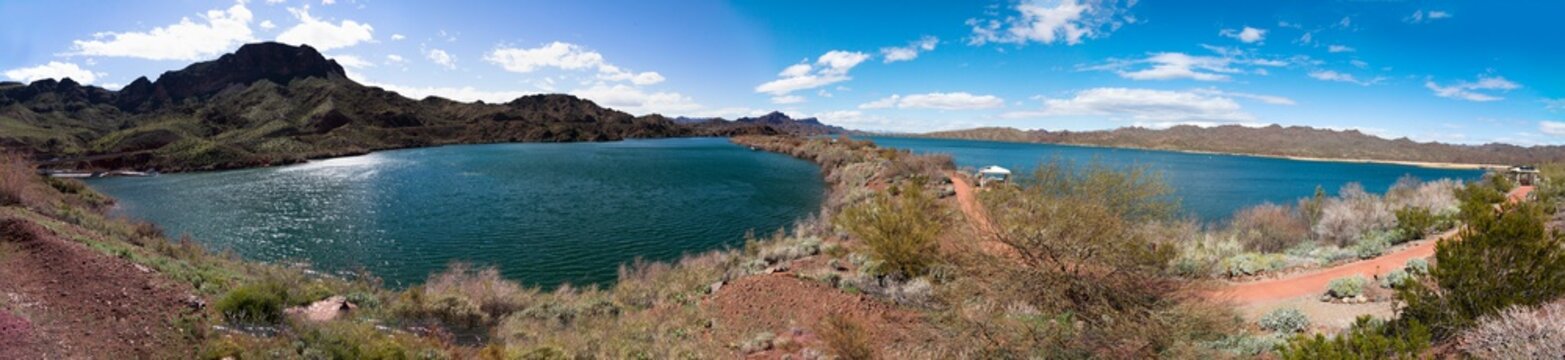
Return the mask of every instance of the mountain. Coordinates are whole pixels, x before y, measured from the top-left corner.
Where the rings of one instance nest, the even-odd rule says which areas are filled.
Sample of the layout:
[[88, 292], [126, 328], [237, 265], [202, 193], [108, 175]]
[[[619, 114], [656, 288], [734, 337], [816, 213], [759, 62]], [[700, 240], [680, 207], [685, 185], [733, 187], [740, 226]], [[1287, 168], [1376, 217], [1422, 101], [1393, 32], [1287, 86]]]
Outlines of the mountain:
[[69, 79], [36, 81], [30, 84], [0, 82], [0, 147], [32, 154], [48, 166], [67, 168], [151, 168], [167, 171], [231, 168], [298, 162], [304, 159], [360, 153], [374, 150], [462, 143], [598, 141], [683, 136], [724, 136], [744, 134], [773, 134], [812, 127], [798, 122], [752, 123], [701, 122], [682, 124], [659, 115], [635, 116], [568, 95], [529, 95], [502, 104], [466, 103], [431, 96], [418, 101], [377, 87], [366, 86], [349, 79], [341, 65], [310, 47], [270, 43], [246, 44], [233, 53], [161, 74], [155, 81], [142, 77], [118, 91], [83, 85]]
[[1249, 127], [1229, 125], [1212, 127], [1178, 126], [1160, 130], [1133, 127], [1101, 131], [1073, 132], [1069, 131], [1023, 130], [1011, 128], [983, 128], [927, 133], [926, 137], [1063, 144], [1185, 151], [1194, 151], [1315, 158], [1500, 165], [1529, 164], [1565, 160], [1565, 146], [1543, 146], [1523, 147], [1509, 144], [1461, 145], [1430, 142], [1417, 142], [1406, 138], [1386, 139], [1352, 130], [1340, 131], [1297, 126]]
[[746, 117], [735, 120], [735, 123], [742, 124], [763, 125], [775, 128], [787, 133], [810, 135], [842, 134], [850, 132], [842, 127], [823, 124], [818, 119], [813, 117], [800, 119], [794, 119], [783, 113], [775, 111], [759, 117]]

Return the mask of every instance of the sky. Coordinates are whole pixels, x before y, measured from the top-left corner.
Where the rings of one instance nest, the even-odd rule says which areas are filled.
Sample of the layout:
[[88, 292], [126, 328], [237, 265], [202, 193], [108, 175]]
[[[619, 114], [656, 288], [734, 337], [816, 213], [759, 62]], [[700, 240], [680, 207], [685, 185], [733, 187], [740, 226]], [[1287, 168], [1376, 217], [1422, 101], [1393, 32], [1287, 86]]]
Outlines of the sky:
[[778, 110], [860, 130], [920, 132], [987, 126], [1080, 131], [1134, 126], [1160, 128], [1176, 125], [1299, 125], [1362, 132], [1383, 137], [1454, 143], [1565, 144], [1565, 27], [1555, 22], [1565, 9], [1560, 1], [1099, 1], [1091, 0], [815, 1], [480, 1], [402, 2], [367, 0], [142, 1], [134, 2], [4, 0], [0, 12], [0, 78], [21, 81], [66, 77], [111, 89], [230, 52], [246, 43], [266, 41], [311, 45], [344, 65], [353, 80], [419, 98], [432, 95], [467, 101], [503, 102], [527, 94], [568, 93], [635, 114], [735, 118]]

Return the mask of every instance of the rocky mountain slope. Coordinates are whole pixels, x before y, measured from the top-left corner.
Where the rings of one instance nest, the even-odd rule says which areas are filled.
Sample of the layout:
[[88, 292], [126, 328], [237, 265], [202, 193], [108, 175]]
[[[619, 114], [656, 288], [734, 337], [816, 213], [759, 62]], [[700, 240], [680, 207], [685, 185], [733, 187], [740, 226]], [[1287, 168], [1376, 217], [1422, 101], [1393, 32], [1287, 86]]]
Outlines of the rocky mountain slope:
[[1249, 127], [1230, 125], [1214, 127], [1178, 126], [1166, 129], [1126, 128], [1102, 131], [1073, 132], [1069, 131], [1024, 130], [1009, 128], [983, 128], [927, 133], [928, 137], [1120, 147], [1186, 151], [1196, 151], [1318, 158], [1506, 165], [1513, 164], [1531, 164], [1565, 160], [1565, 146], [1544, 146], [1524, 147], [1506, 144], [1464, 145], [1417, 142], [1406, 138], [1388, 139], [1365, 134], [1355, 130], [1340, 131], [1296, 126]]
[[678, 124], [660, 115], [635, 116], [568, 95], [530, 95], [501, 104], [465, 103], [434, 97], [416, 100], [376, 87], [365, 86], [349, 79], [341, 66], [310, 47], [258, 42], [246, 45], [231, 54], [163, 74], [154, 81], [140, 77], [117, 92], [68, 80], [40, 80], [30, 84], [0, 82], [0, 147], [28, 152], [54, 168], [151, 168], [165, 171], [243, 167], [294, 162], [304, 159], [358, 153], [382, 149], [464, 143], [592, 141], [683, 136], [724, 136], [738, 134], [768, 134], [807, 129], [820, 124], [794, 122]]

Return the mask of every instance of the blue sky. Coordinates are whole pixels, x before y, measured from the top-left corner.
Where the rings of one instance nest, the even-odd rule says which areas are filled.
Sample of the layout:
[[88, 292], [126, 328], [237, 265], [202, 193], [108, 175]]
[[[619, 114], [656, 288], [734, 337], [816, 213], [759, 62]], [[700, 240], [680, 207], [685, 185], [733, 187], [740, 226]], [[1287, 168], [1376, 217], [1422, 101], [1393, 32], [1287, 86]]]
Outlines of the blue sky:
[[409, 3], [363, 0], [154, 1], [131, 3], [62, 0], [0, 3], [0, 77], [22, 81], [61, 76], [110, 88], [232, 51], [243, 43], [272, 40], [313, 45], [346, 66], [353, 79], [416, 97], [438, 95], [461, 100], [502, 101], [530, 93], [571, 93], [635, 114], [737, 117], [779, 110], [857, 129], [900, 131], [927, 131], [983, 126], [1078, 130], [1183, 124], [1303, 125], [1364, 131], [1375, 135], [1457, 143], [1501, 142], [1525, 145], [1565, 143], [1565, 27], [1554, 22], [1565, 4], [1553, 1], [1454, 2], [1450, 1], [885, 1], [454, 1]]

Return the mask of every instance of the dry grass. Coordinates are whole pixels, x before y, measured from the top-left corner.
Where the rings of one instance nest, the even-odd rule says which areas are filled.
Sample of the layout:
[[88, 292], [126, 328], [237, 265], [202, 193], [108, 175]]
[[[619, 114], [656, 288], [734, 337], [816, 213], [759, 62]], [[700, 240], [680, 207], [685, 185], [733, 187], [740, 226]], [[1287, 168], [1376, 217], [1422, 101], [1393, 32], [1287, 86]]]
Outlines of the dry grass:
[[1267, 203], [1242, 210], [1235, 215], [1230, 227], [1249, 250], [1263, 252], [1279, 252], [1292, 247], [1308, 239], [1310, 230], [1308, 220], [1301, 214], [1288, 206]]
[[24, 157], [18, 154], [9, 152], [0, 152], [0, 206], [29, 205], [36, 201], [37, 195], [34, 189], [36, 176], [33, 167]]
[[1458, 346], [1468, 354], [1481, 359], [1558, 359], [1565, 358], [1565, 301], [1556, 301], [1552, 303], [1533, 308], [1519, 306], [1508, 309], [1499, 314], [1483, 318], [1476, 326], [1462, 335]]
[[842, 359], [859, 360], [876, 359], [874, 348], [868, 335], [859, 324], [845, 317], [835, 315], [831, 315], [822, 319], [817, 327], [816, 331], [830, 353]]

